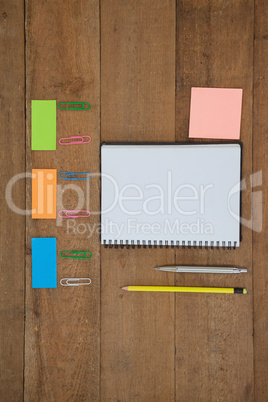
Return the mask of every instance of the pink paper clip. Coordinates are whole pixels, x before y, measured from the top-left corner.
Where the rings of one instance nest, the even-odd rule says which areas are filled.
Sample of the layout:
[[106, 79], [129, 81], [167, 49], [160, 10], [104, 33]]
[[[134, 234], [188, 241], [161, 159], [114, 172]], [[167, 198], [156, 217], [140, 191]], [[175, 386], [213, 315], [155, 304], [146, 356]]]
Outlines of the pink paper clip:
[[[64, 218], [76, 218], [89, 217], [90, 215], [90, 211], [86, 210], [60, 210], [58, 214], [59, 217]], [[79, 214], [81, 213], [86, 213], [84, 214]]]
[[[85, 136], [76, 136], [66, 137], [60, 138], [59, 143], [59, 144], [63, 145], [67, 145], [84, 144], [88, 143], [91, 141], [91, 137], [87, 135], [83, 135]], [[77, 141], [72, 141], [72, 139], [74, 139]], [[87, 139], [89, 140], [86, 140]]]

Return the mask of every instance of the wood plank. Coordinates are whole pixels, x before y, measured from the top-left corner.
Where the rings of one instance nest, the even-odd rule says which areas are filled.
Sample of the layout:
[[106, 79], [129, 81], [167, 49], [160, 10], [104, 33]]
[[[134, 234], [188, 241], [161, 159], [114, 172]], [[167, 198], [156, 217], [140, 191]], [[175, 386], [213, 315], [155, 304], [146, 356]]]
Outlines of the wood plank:
[[[99, 330], [100, 258], [99, 234], [94, 230], [91, 237], [89, 229], [99, 224], [99, 215], [93, 215], [88, 219], [82, 218], [76, 221], [66, 220], [37, 220], [27, 219], [27, 250], [26, 299], [25, 368], [25, 400], [29, 401], [99, 400], [99, 372], [100, 338]], [[41, 2], [36, 0], [26, 2], [26, 41], [27, 57], [26, 61], [27, 139], [27, 170], [34, 168], [55, 168], [59, 171], [99, 173], [100, 109], [99, 5], [97, 1], [90, 0], [57, 2]], [[57, 151], [30, 151], [30, 99], [54, 99], [58, 101], [88, 101], [91, 105], [91, 111], [57, 111], [57, 139], [74, 135], [88, 134], [93, 138], [89, 145], [63, 146], [57, 145]], [[31, 289], [31, 237], [57, 237], [58, 266], [58, 289]], [[77, 188], [84, 193], [85, 201], [81, 209], [89, 209], [93, 212], [99, 210], [99, 176], [93, 176], [88, 190], [87, 183], [78, 182], [72, 191], [63, 187], [71, 183], [58, 179], [58, 188], [57, 209], [75, 209], [79, 198]], [[94, 254], [90, 261], [66, 260], [59, 257], [59, 252], [65, 250], [89, 250]], [[90, 277], [93, 285], [86, 287], [60, 287], [59, 280], [64, 277]], [[31, 205], [31, 187], [29, 182], [27, 186], [27, 206]]]
[[[140, 1], [106, 0], [101, 2], [101, 141], [126, 142], [166, 141], [175, 142], [175, 5], [173, 1]], [[124, 285], [137, 284], [174, 284], [174, 278], [159, 279], [162, 274], [157, 275], [153, 269], [157, 264], [174, 264], [174, 249], [107, 249], [101, 248], [101, 400], [140, 400], [174, 400], [174, 295], [128, 294], [119, 289]]]
[[[242, 226], [242, 245], [237, 250], [209, 249], [196, 250], [180, 249], [176, 252], [176, 261], [181, 264], [198, 265], [228, 265], [248, 268], [248, 274], [235, 277], [224, 275], [201, 276], [186, 274], [176, 280], [177, 285], [238, 286], [247, 288], [249, 295], [243, 296], [176, 295], [176, 399], [182, 401], [191, 399], [205, 401], [252, 400], [253, 396], [252, 296], [252, 233], [250, 228]], [[251, 208], [251, 190], [248, 185], [252, 167], [252, 94], [253, 72], [253, 1], [210, 2], [186, 0], [177, 2], [176, 93], [176, 141], [188, 141], [189, 115], [191, 86], [243, 88], [243, 103], [241, 137], [243, 144], [243, 161], [242, 172], [247, 184], [247, 189], [243, 191], [242, 200], [243, 217], [250, 220]]]
[[[2, 0], [0, 11], [0, 68], [2, 75], [0, 82], [1, 136], [0, 158], [1, 168], [1, 189], [0, 193], [1, 215], [0, 247], [1, 251], [0, 298], [0, 397], [1, 401], [23, 400], [23, 356], [24, 334], [24, 289], [25, 245], [25, 215], [19, 214], [10, 209], [11, 201], [20, 209], [25, 210], [25, 183], [24, 179], [16, 180], [15, 176], [25, 171], [25, 124], [24, 101], [25, 82], [24, 69], [24, 2], [21, 0], [14, 2]], [[11, 178], [15, 178], [11, 196], [7, 203], [5, 197], [5, 190]]]
[[267, 399], [268, 391], [268, 346], [267, 342], [268, 334], [268, 320], [267, 316], [268, 294], [268, 274], [267, 270], [268, 250], [268, 216], [267, 205], [268, 199], [267, 184], [268, 152], [267, 148], [268, 138], [267, 128], [268, 122], [267, 109], [268, 105], [267, 96], [268, 86], [267, 61], [268, 63], [267, 34], [268, 17], [267, 8], [267, 2], [263, 0], [257, 0], [255, 3], [255, 30], [254, 53], [254, 90], [253, 159], [253, 203], [255, 199], [253, 214], [253, 248], [254, 302], [254, 361], [255, 383], [255, 401], [263, 401]]

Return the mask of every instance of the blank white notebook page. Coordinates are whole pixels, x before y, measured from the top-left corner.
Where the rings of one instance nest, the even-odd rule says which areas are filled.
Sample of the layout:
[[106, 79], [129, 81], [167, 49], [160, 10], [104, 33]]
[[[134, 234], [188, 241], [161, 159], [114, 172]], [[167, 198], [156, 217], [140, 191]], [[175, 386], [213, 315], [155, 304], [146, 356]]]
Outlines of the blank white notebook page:
[[101, 168], [102, 172], [101, 187], [101, 244], [127, 244], [205, 246], [239, 246], [240, 236], [240, 188], [241, 166], [241, 146], [237, 144], [204, 144], [200, 145], [176, 144], [137, 145], [103, 144], [101, 148]]

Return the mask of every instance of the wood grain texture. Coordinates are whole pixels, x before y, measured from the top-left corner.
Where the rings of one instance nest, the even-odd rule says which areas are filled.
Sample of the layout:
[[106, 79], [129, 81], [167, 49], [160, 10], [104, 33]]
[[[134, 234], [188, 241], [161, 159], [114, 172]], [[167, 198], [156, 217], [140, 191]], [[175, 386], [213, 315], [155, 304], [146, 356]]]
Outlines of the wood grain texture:
[[268, 274], [267, 270], [268, 250], [268, 217], [267, 204], [268, 200], [267, 183], [268, 159], [268, 151], [267, 147], [268, 141], [268, 118], [267, 113], [268, 103], [267, 99], [268, 83], [267, 63], [268, 57], [268, 34], [267, 30], [268, 22], [267, 2], [262, 0], [257, 0], [255, 3], [255, 30], [254, 53], [254, 90], [253, 161], [253, 210], [253, 266], [254, 300], [254, 360], [255, 382], [255, 398], [256, 402], [267, 400], [268, 390], [268, 345], [267, 341], [268, 335], [268, 316], [267, 312], [268, 300]]
[[[26, 298], [25, 369], [25, 400], [34, 401], [99, 400], [99, 372], [100, 338], [99, 333], [100, 257], [99, 234], [95, 229], [99, 227], [99, 215], [93, 215], [88, 219], [83, 218], [76, 220], [33, 220], [27, 217], [27, 252]], [[26, 1], [26, 64], [27, 138], [27, 170], [34, 168], [56, 168], [58, 172], [62, 171], [99, 173], [100, 117], [100, 80], [99, 5], [98, 1], [73, 1], [43, 2], [37, 1]], [[91, 103], [91, 111], [57, 111], [57, 139], [74, 135], [89, 134], [92, 138], [91, 143], [86, 145], [66, 146], [57, 145], [57, 151], [30, 151], [30, 133], [31, 99], [54, 99], [58, 101], [82, 101]], [[57, 237], [58, 265], [58, 289], [31, 289], [31, 237]], [[94, 212], [99, 211], [99, 176], [92, 176], [90, 181], [73, 183], [58, 179], [57, 209], [88, 209]], [[94, 254], [90, 261], [65, 260], [59, 257], [59, 252], [64, 250], [89, 250]], [[62, 277], [90, 277], [93, 285], [86, 287], [61, 287], [59, 282]], [[31, 206], [31, 187], [28, 181], [27, 190], [27, 206]], [[81, 191], [84, 196], [84, 202], [81, 201]], [[79, 200], [83, 203], [78, 207]]]
[[[127, 2], [121, 0], [113, 1], [103, 0], [101, 6], [101, 140], [113, 142], [131, 142], [162, 141], [175, 142], [175, 3], [171, 1], [148, 1], [134, 0]], [[174, 250], [158, 249], [107, 249], [101, 248], [101, 399], [113, 401], [153, 401], [174, 400], [174, 295], [157, 295], [126, 293], [119, 288], [131, 284], [174, 284], [174, 278], [162, 277], [152, 269], [159, 264], [174, 264]]]
[[25, 210], [25, 181], [21, 179], [15, 182], [12, 191], [11, 199], [7, 203], [5, 197], [5, 190], [10, 179], [25, 171], [25, 124], [24, 101], [25, 92], [24, 77], [24, 1], [13, 2], [2, 0], [0, 6], [0, 68], [1, 72], [0, 87], [1, 135], [0, 157], [1, 183], [0, 199], [1, 209], [1, 221], [0, 242], [1, 258], [0, 289], [0, 401], [12, 401], [23, 400], [23, 358], [24, 336], [24, 278], [25, 256], [25, 215], [19, 214], [10, 209], [11, 201], [20, 209]]
[[[178, 0], [176, 6], [174, 0], [104, 0], [26, 1], [25, 10], [26, 34], [26, 66], [24, 62], [24, 2], [2, 0], [0, 10], [0, 66], [4, 79], [0, 79], [0, 99], [2, 142], [0, 149], [1, 171], [1, 202], [0, 343], [0, 401], [134, 401], [266, 401], [268, 392], [267, 303], [267, 178], [267, 3], [263, 0], [246, 0], [218, 1]], [[90, 183], [82, 183], [71, 189], [68, 182], [58, 180], [58, 208], [75, 208], [83, 193], [85, 207], [96, 213], [100, 206], [99, 152], [100, 142], [188, 141], [190, 90], [192, 86], [227, 87], [244, 88], [241, 139], [243, 143], [243, 176], [246, 186], [243, 195], [242, 215], [248, 222], [242, 229], [242, 242], [239, 250], [139, 249], [100, 249], [99, 214], [92, 214], [90, 220], [68, 221], [32, 220], [30, 215], [26, 217], [12, 211], [5, 201], [5, 187], [12, 176], [25, 171], [25, 144], [27, 152], [27, 173], [33, 168], [54, 168], [58, 170], [89, 171], [93, 174]], [[57, 138], [81, 134], [90, 134], [93, 140], [89, 145], [69, 147], [57, 146], [57, 152], [30, 152], [30, 99], [55, 99], [59, 101], [89, 101], [93, 107], [90, 112], [57, 112]], [[56, 236], [58, 255], [58, 289], [31, 289], [31, 237]], [[122, 292], [119, 287], [129, 284], [171, 285], [246, 286], [248, 296], [139, 294]], [[248, 268], [248, 274], [237, 277], [162, 273], [152, 270], [155, 265], [169, 265], [177, 264], [202, 265], [234, 265]], [[25, 181], [21, 179], [13, 186], [12, 199], [18, 208], [31, 208], [31, 179]], [[76, 261], [59, 259], [59, 251], [68, 250], [92, 250], [92, 261]], [[91, 277], [92, 285], [87, 288], [61, 288], [59, 279], [66, 277]], [[25, 140], [25, 68], [26, 72], [26, 145]], [[101, 119], [102, 135], [100, 141], [100, 83], [101, 87]], [[101, 33], [99, 23], [99, 6], [101, 13]], [[102, 65], [100, 70], [100, 47]]]
[[[176, 252], [176, 261], [181, 264], [190, 265], [220, 265], [244, 267], [248, 268], [248, 274], [235, 277], [185, 274], [177, 279], [177, 285], [208, 286], [247, 287], [248, 295], [244, 297], [231, 296], [187, 295], [176, 295], [176, 399], [180, 401], [194, 400], [207, 401], [251, 401], [253, 397], [252, 283], [252, 232], [250, 228], [242, 226], [242, 244], [237, 250], [209, 249], [196, 250], [180, 249]], [[253, 1], [208, 2], [204, 1], [177, 1], [176, 93], [176, 141], [188, 141], [190, 98], [190, 91], [193, 86], [243, 88], [243, 103], [241, 137], [243, 144], [243, 161], [242, 172], [247, 184], [252, 170], [252, 95], [253, 73]], [[242, 214], [245, 219], [251, 219], [251, 189], [247, 186], [242, 195]]]

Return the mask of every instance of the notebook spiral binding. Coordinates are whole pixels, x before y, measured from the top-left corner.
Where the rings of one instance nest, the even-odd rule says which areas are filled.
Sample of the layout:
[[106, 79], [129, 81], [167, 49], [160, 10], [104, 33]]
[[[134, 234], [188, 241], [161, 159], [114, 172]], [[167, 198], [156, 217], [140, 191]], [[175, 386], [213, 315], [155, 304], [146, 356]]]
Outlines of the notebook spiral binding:
[[128, 248], [126, 249], [133, 248], [131, 249], [140, 248], [155, 248], [158, 246], [161, 248], [179, 248], [186, 249], [184, 248], [193, 249], [214, 249], [214, 248], [218, 249], [222, 248], [227, 250], [236, 249], [237, 242], [233, 242], [229, 241], [228, 242], [222, 241], [223, 242], [218, 241], [214, 242], [215, 241], [209, 241], [211, 242], [206, 241], [202, 242], [202, 241], [196, 242], [198, 241], [171, 241], [171, 244], [168, 243], [168, 241], [150, 241], [146, 242], [145, 240], [141, 241], [137, 241], [137, 244], [134, 244], [134, 241], [130, 241], [126, 240], [125, 244], [121, 239], [119, 242], [115, 239], [113, 243], [111, 239], [108, 242], [104, 239], [103, 244], [105, 248]]

